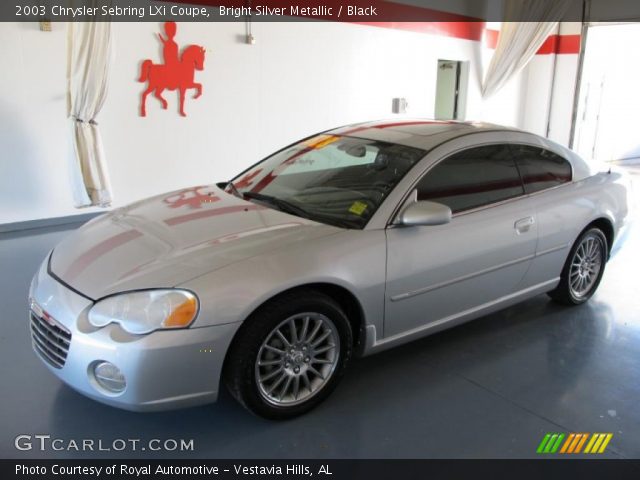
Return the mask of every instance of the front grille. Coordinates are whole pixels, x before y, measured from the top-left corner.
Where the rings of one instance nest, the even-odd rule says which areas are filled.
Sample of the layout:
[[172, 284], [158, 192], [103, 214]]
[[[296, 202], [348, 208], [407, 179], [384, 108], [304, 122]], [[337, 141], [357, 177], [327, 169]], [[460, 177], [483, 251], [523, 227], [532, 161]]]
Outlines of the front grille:
[[62, 368], [66, 360], [71, 340], [71, 333], [59, 325], [53, 320], [50, 321], [37, 315], [34, 311], [30, 311], [30, 325], [34, 349], [38, 352], [45, 361], [55, 368]]

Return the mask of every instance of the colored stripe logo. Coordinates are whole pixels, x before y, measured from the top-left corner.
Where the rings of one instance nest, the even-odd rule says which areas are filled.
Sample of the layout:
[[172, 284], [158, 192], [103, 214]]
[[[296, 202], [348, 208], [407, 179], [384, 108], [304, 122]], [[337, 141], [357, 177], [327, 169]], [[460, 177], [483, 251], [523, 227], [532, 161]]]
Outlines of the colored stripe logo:
[[563, 433], [546, 433], [538, 447], [536, 452], [539, 454], [577, 454], [581, 453], [590, 454], [600, 454], [604, 452], [613, 436], [613, 433], [571, 433], [567, 434]]

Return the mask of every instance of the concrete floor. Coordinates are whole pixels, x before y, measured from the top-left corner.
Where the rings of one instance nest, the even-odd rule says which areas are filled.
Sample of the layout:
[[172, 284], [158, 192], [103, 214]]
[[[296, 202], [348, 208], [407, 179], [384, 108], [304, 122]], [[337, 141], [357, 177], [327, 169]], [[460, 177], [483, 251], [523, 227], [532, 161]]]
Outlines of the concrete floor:
[[[640, 298], [636, 276], [640, 268], [640, 229], [636, 225], [623, 249], [610, 262], [599, 290], [588, 304], [575, 308], [560, 307], [543, 296], [451, 330], [378, 355], [355, 361], [337, 391], [320, 407], [304, 417], [278, 424], [249, 415], [224, 392], [216, 405], [172, 412], [136, 414], [103, 406], [72, 391], [52, 376], [32, 353], [27, 328], [26, 299], [29, 280], [48, 250], [69, 232], [71, 228], [33, 230], [0, 235], [0, 300], [3, 327], [0, 331], [0, 376], [2, 383], [0, 458], [89, 457], [291, 458], [315, 458], [536, 457], [535, 451], [545, 432], [613, 432], [613, 439], [603, 457], [640, 458], [640, 409], [636, 406], [640, 395]], [[195, 451], [170, 453], [136, 452], [18, 452], [13, 445], [16, 434], [44, 434], [67, 440], [100, 439], [107, 445], [114, 439], [194, 439]]]

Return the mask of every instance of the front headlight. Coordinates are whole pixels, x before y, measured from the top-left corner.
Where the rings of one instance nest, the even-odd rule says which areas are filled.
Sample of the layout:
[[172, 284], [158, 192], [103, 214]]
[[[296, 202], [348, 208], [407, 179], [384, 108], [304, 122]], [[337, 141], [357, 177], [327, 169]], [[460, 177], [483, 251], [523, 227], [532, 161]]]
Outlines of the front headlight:
[[198, 313], [198, 299], [193, 293], [184, 290], [174, 289], [158, 289], [118, 294], [99, 301], [90, 309], [88, 316], [89, 323], [96, 327], [103, 327], [111, 323], [119, 323], [123, 329], [132, 334], [146, 334], [158, 329], [171, 329], [187, 327], [192, 323]]

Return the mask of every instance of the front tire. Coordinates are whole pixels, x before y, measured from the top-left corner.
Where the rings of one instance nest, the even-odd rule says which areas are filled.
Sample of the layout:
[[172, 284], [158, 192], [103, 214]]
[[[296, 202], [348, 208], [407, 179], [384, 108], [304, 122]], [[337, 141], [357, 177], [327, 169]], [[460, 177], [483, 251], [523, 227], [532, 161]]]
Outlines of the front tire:
[[298, 290], [273, 299], [253, 314], [241, 328], [231, 347], [225, 367], [224, 379], [231, 394], [246, 408], [255, 414], [270, 419], [287, 419], [306, 413], [327, 398], [342, 377], [352, 354], [353, 345], [351, 325], [339, 304], [325, 294], [312, 290]]
[[608, 255], [608, 246], [606, 237], [600, 229], [594, 227], [587, 230], [576, 241], [567, 259], [562, 271], [560, 283], [549, 295], [554, 301], [566, 305], [579, 305], [587, 301], [597, 290], [603, 275]]

